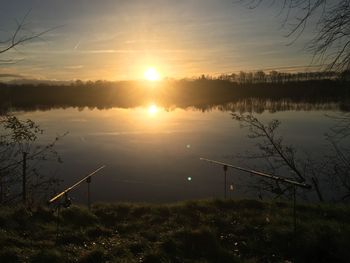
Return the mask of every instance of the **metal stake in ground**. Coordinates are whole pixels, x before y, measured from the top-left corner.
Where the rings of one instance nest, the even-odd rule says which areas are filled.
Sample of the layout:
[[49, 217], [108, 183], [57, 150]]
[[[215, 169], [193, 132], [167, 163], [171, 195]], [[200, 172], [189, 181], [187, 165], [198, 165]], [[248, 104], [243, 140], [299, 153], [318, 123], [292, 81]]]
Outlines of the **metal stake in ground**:
[[227, 165], [225, 165], [223, 166], [224, 174], [224, 199], [227, 199], [227, 172], [228, 168]]
[[91, 203], [90, 194], [90, 190], [91, 176], [86, 179], [87, 185], [87, 195], [88, 209], [91, 210]]
[[26, 203], [27, 196], [26, 185], [26, 179], [27, 181], [26, 175], [27, 163], [26, 165], [27, 157], [27, 153], [25, 152], [21, 153], [23, 154], [22, 171], [22, 199], [24, 206]]
[[294, 236], [296, 236], [296, 229], [297, 225], [296, 218], [296, 187], [294, 184], [293, 189], [293, 213], [294, 229]]

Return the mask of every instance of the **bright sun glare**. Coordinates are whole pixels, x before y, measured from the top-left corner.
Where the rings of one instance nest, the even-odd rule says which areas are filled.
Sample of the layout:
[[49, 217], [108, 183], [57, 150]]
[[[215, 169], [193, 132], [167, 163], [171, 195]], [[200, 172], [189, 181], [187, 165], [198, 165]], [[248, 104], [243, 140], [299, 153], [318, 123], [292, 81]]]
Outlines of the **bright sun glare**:
[[149, 106], [147, 111], [148, 111], [149, 116], [153, 116], [157, 113], [159, 109], [158, 108], [155, 104], [153, 104]]
[[151, 67], [149, 68], [144, 72], [144, 76], [146, 80], [151, 81], [156, 81], [160, 80], [160, 75], [159, 73], [155, 68]]

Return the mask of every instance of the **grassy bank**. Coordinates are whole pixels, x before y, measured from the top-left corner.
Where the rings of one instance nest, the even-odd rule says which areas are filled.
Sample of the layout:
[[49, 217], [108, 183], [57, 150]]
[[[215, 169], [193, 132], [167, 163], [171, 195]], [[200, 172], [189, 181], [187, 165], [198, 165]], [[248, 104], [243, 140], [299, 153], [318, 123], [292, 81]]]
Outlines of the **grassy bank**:
[[60, 226], [58, 238], [56, 235], [56, 215], [47, 209], [39, 208], [32, 211], [19, 207], [15, 208], [0, 208], [0, 262], [92, 262], [96, 263], [101, 262], [286, 262], [286, 260], [294, 262], [348, 262], [350, 254], [350, 207], [335, 205], [297, 205], [297, 231], [295, 236], [293, 229], [293, 211], [290, 203], [268, 203], [252, 200], [231, 201], [211, 200], [209, 201], [194, 201], [165, 205], [118, 203], [114, 204], [96, 204], [90, 212], [82, 207], [72, 207], [68, 209], [62, 209], [59, 219]]

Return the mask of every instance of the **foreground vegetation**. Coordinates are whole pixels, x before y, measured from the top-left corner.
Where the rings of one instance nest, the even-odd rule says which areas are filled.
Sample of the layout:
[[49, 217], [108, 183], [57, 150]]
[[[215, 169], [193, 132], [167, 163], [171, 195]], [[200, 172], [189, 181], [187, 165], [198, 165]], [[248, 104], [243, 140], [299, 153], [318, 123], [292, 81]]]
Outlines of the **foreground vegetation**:
[[342, 262], [347, 262], [350, 252], [350, 208], [342, 205], [297, 205], [297, 230], [295, 236], [293, 226], [293, 211], [290, 203], [278, 202], [269, 203], [252, 200], [231, 201], [213, 200], [211, 201], [192, 201], [167, 205], [119, 203], [113, 204], [98, 204], [93, 207], [91, 212], [83, 207], [74, 206], [61, 211], [59, 219], [59, 231], [57, 236], [57, 214], [45, 208], [38, 208], [31, 211], [22, 207], [8, 208], [2, 206], [0, 214], [0, 262], [137, 262]]

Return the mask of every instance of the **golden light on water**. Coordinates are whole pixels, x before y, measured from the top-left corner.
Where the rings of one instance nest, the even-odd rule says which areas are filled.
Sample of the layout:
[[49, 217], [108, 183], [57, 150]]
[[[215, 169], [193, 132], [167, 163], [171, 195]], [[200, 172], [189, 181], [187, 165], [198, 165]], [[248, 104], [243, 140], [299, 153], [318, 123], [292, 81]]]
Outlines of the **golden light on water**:
[[144, 76], [146, 80], [151, 81], [156, 81], [160, 80], [160, 75], [158, 71], [153, 67], [148, 68], [144, 73]]

